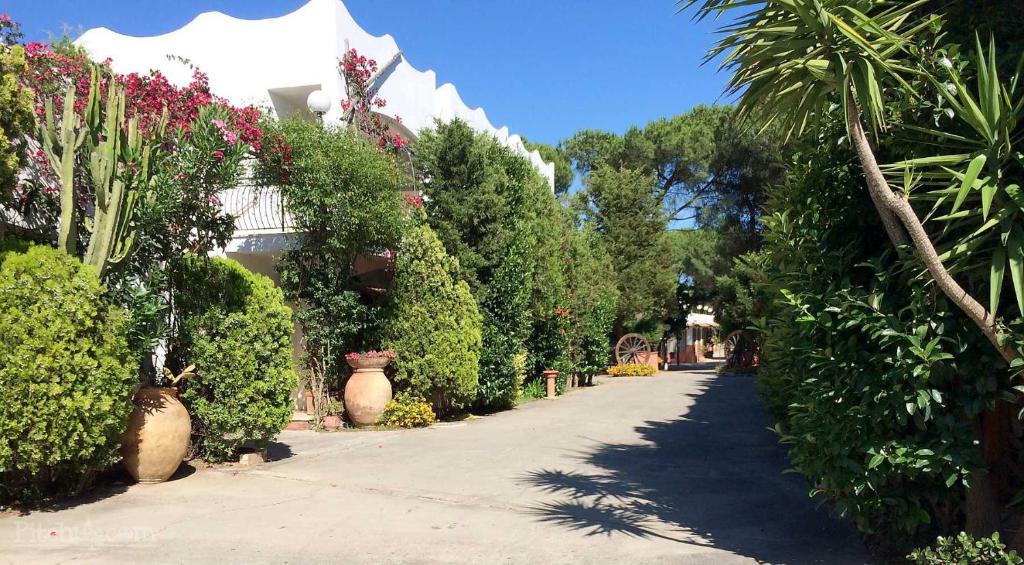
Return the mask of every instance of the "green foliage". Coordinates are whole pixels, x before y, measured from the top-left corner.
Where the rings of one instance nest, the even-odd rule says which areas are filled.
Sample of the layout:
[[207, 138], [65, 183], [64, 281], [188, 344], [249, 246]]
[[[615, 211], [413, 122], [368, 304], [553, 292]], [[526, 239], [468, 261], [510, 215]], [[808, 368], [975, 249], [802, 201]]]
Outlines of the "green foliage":
[[103, 299], [104, 290], [94, 271], [68, 255], [48, 247], [0, 243], [0, 335], [4, 344], [0, 353], [0, 502], [35, 498], [56, 491], [80, 491], [93, 473], [117, 461], [120, 441], [131, 406], [130, 400], [136, 385], [135, 360], [131, 357], [125, 336], [126, 314], [119, 308], [108, 305]]
[[487, 134], [474, 132], [465, 122], [457, 120], [422, 131], [416, 147], [416, 169], [422, 176], [428, 221], [450, 254], [459, 260], [460, 277], [469, 284], [484, 316], [483, 342], [478, 399], [483, 406], [506, 407], [513, 405], [521, 385], [512, 359], [524, 350], [528, 352], [527, 379], [543, 368], [567, 366], [567, 343], [554, 311], [564, 306], [567, 298], [563, 244], [565, 228], [553, 193], [529, 161], [508, 149]]
[[626, 329], [642, 329], [641, 322], [650, 321], [659, 324], [673, 305], [678, 276], [673, 259], [671, 240], [666, 231], [667, 220], [662, 210], [661, 200], [652, 191], [653, 179], [645, 173], [628, 169], [599, 168], [586, 176], [586, 195], [593, 207], [591, 217], [595, 229], [602, 235], [616, 275], [620, 299], [618, 303], [617, 321]]
[[454, 259], [448, 256], [438, 238], [427, 225], [413, 226], [405, 233], [395, 265], [395, 276], [390, 293], [391, 304], [383, 328], [383, 347], [396, 352], [394, 383], [413, 394], [430, 399], [436, 413], [444, 414], [471, 404], [476, 399], [481, 341], [481, 316], [467, 284], [458, 278], [458, 267]]
[[529, 335], [531, 320], [529, 314], [530, 273], [523, 247], [522, 241], [513, 244], [490, 284], [489, 291], [481, 306], [481, 312], [484, 316], [478, 395], [479, 403], [486, 407], [507, 408], [514, 405], [524, 378], [528, 378], [526, 340]]
[[[116, 272], [110, 273], [106, 278], [111, 300], [127, 307], [132, 316], [130, 342], [140, 355], [151, 352], [160, 339], [168, 337], [170, 331], [172, 306], [169, 299], [176, 291], [170, 286], [177, 279], [171, 274], [179, 270], [181, 258], [189, 254], [206, 255], [226, 245], [234, 230], [234, 218], [225, 213], [220, 201], [220, 192], [237, 186], [242, 173], [242, 162], [249, 155], [250, 147], [243, 142], [227, 143], [216, 121], [230, 123], [230, 109], [212, 104], [200, 109], [188, 132], [178, 129], [166, 141], [176, 149], [165, 158], [138, 204], [135, 218], [136, 230], [134, 251]], [[223, 157], [214, 158], [215, 152]]]
[[387, 404], [378, 421], [378, 425], [385, 427], [410, 428], [431, 426], [436, 420], [435, 414], [431, 409], [431, 405], [425, 399], [410, 392], [400, 392]]
[[546, 397], [546, 384], [543, 379], [533, 379], [524, 383], [521, 390], [519, 398], [521, 400], [537, 399]]
[[283, 255], [277, 266], [285, 296], [304, 305], [295, 316], [302, 328], [307, 356], [305, 365], [312, 370], [325, 369], [327, 382], [338, 383], [347, 370], [343, 355], [350, 351], [377, 349], [379, 344], [363, 342], [370, 336], [379, 336], [383, 311], [382, 305], [358, 292], [364, 284], [353, 277], [353, 264], [357, 256], [379, 254], [398, 247], [404, 224], [399, 190], [403, 181], [392, 159], [348, 130], [296, 120], [287, 120], [264, 127], [267, 138], [284, 140], [292, 149], [292, 164], [272, 161], [261, 162], [256, 174], [265, 184], [280, 187], [285, 205], [298, 231], [295, 244]]
[[285, 427], [292, 415], [291, 393], [298, 385], [292, 361], [292, 326], [290, 309], [284, 305], [282, 293], [269, 278], [249, 271], [230, 259], [194, 257], [184, 260], [175, 285], [177, 311], [182, 321], [180, 331], [172, 345], [168, 363], [176, 372], [193, 363], [197, 368], [197, 375], [186, 382], [180, 397], [192, 415], [194, 439], [204, 459], [218, 461], [236, 457], [240, 448], [250, 443], [262, 449]]
[[885, 543], [903, 546], [932, 538], [943, 524], [955, 523], [970, 477], [980, 464], [970, 427], [971, 418], [992, 406], [1007, 376], [985, 340], [942, 295], [922, 290], [894, 254], [877, 252], [885, 240], [851, 153], [812, 140], [786, 185], [773, 192], [766, 232], [764, 291], [777, 298], [768, 308], [762, 330], [763, 346], [758, 386], [775, 416], [794, 467], [815, 485], [811, 494], [831, 501], [835, 510]]
[[[838, 91], [840, 104], [855, 103], [867, 113], [873, 125], [882, 127], [886, 108], [881, 94], [884, 78], [891, 77], [905, 85], [901, 75], [909, 72], [903, 58], [911, 36], [929, 29], [911, 16], [925, 1], [888, 3], [841, 0], [805, 0], [764, 2], [752, 9], [746, 0], [678, 0], [683, 7], [697, 5], [697, 17], [732, 18], [735, 11], [740, 13], [737, 23], [724, 29], [718, 44], [709, 52], [709, 58], [727, 55], [722, 66], [731, 73], [728, 91], [732, 94], [743, 92], [739, 108], [745, 113], [761, 111], [766, 122], [779, 121], [787, 133], [802, 133], [825, 119]], [[793, 50], [794, 44], [802, 47], [798, 54]]]
[[610, 337], [614, 323], [619, 297], [612, 260], [599, 234], [588, 224], [581, 229], [570, 232], [570, 246], [566, 263], [567, 279], [568, 305], [566, 310], [570, 371], [583, 382], [604, 371], [610, 357]]
[[765, 291], [766, 273], [770, 268], [763, 253], [753, 252], [741, 256], [734, 260], [732, 268], [728, 273], [715, 278], [716, 295], [714, 301], [714, 310], [723, 336], [735, 330], [746, 330], [753, 324], [761, 320], [764, 314], [765, 306], [771, 299]]
[[26, 69], [24, 49], [18, 45], [9, 46], [0, 43], [0, 202], [4, 202], [13, 196], [12, 192], [17, 184], [17, 176], [23, 163], [25, 148], [22, 138], [33, 128], [32, 91], [19, 83], [19, 77]]
[[571, 159], [561, 147], [555, 147], [542, 143], [526, 142], [525, 145], [528, 150], [536, 150], [546, 162], [552, 163], [555, 167], [554, 190], [556, 195], [561, 195], [567, 193], [575, 178]]
[[920, 565], [1021, 565], [1024, 561], [1015, 551], [1007, 551], [1005, 546], [1001, 541], [998, 533], [994, 533], [991, 537], [977, 539], [961, 531], [956, 537], [938, 537], [933, 546], [914, 550], [907, 558], [912, 564]]
[[[416, 168], [424, 181], [422, 188], [429, 201], [426, 209], [429, 223], [443, 243], [448, 253], [459, 260], [462, 279], [467, 281], [478, 300], [485, 296], [490, 282], [512, 244], [526, 236], [531, 246], [536, 245], [536, 227], [541, 218], [547, 218], [553, 198], [547, 184], [528, 160], [514, 153], [487, 134], [474, 132], [464, 121], [454, 120], [422, 131], [416, 146]], [[523, 250], [533, 260], [535, 250], [528, 248]]]
[[929, 86], [937, 102], [916, 110], [934, 119], [923, 127], [913, 124], [904, 124], [908, 134], [905, 142], [914, 150], [918, 144], [931, 147], [923, 156], [897, 161], [884, 167], [892, 183], [915, 195], [917, 202], [933, 211], [936, 236], [934, 240], [944, 264], [963, 278], [979, 281], [978, 295], [988, 294], [987, 308], [1007, 321], [1021, 318], [1024, 313], [1024, 200], [1024, 163], [1021, 138], [1024, 127], [1024, 89], [1019, 84], [1024, 77], [1023, 66], [1009, 77], [1000, 79], [995, 38], [985, 48], [976, 37], [974, 57], [958, 56], [958, 50], [951, 48], [944, 56], [952, 58], [949, 69], [939, 68], [942, 74], [929, 77]]

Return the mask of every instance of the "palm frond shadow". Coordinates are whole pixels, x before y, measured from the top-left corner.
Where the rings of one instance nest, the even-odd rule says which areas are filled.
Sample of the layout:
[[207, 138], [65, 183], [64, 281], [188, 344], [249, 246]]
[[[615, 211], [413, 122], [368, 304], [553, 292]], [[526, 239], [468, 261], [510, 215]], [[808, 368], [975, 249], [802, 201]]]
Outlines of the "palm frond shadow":
[[638, 539], [657, 539], [723, 549], [765, 563], [862, 563], [864, 558], [863, 546], [852, 526], [831, 516], [807, 496], [808, 485], [796, 474], [782, 474], [788, 465], [785, 453], [768, 427], [770, 422], [756, 395], [751, 380], [694, 376], [703, 387], [694, 405], [678, 417], [667, 421], [649, 421], [635, 428], [639, 441], [628, 443], [600, 443], [576, 454], [573, 469], [541, 468], [518, 477], [518, 481], [546, 498], [524, 510], [535, 520], [586, 536], [622, 536]]

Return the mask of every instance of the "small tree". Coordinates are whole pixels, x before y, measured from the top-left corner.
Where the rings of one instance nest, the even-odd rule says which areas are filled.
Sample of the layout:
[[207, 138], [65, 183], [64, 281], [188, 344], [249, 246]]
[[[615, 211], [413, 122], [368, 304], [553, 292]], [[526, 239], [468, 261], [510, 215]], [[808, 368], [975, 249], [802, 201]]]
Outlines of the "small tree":
[[439, 415], [471, 404], [477, 394], [482, 319], [468, 285], [459, 279], [457, 262], [446, 254], [440, 240], [427, 225], [419, 225], [407, 230], [399, 250], [391, 294], [391, 305], [383, 330], [385, 348], [396, 352], [394, 379], [397, 385], [429, 400]]

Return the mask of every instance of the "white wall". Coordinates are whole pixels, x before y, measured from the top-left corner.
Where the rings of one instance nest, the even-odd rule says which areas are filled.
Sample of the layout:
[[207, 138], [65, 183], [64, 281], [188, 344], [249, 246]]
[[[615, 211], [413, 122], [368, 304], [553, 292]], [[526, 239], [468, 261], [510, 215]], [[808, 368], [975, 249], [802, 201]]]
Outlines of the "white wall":
[[[326, 119], [335, 120], [341, 116], [340, 101], [345, 98], [343, 80], [337, 69], [338, 60], [344, 53], [346, 45], [384, 66], [400, 49], [390, 34], [376, 37], [366, 32], [356, 23], [340, 0], [312, 0], [298, 10], [282, 17], [260, 20], [242, 20], [217, 12], [202, 13], [181, 29], [160, 36], [134, 37], [120, 34], [106, 28], [95, 28], [84, 33], [76, 42], [98, 60], [110, 58], [115, 71], [145, 73], [152, 69], [160, 70], [175, 84], [182, 86], [191, 81], [191, 70], [179, 62], [168, 60], [167, 55], [183, 56], [209, 75], [211, 90], [234, 104], [273, 107], [269, 91], [277, 89], [293, 89], [292, 94], [302, 100], [301, 92], [320, 88], [330, 96], [333, 103]], [[378, 92], [388, 103], [380, 112], [393, 117], [398, 116], [413, 132], [432, 125], [435, 117], [447, 121], [459, 117], [478, 130], [491, 133], [504, 144], [529, 159], [554, 187], [554, 165], [543, 161], [539, 153], [526, 150], [519, 136], [510, 135], [506, 127], [495, 128], [481, 108], [471, 108], [464, 103], [455, 87], [448, 83], [438, 86], [434, 71], [415, 70], [403, 57], [385, 77]]]

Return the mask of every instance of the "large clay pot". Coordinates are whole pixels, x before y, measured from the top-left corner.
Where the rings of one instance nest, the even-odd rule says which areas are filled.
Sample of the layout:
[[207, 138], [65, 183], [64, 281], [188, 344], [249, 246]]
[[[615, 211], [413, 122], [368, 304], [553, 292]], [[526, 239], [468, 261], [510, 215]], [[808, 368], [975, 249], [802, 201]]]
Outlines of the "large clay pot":
[[371, 359], [349, 360], [349, 364], [355, 369], [345, 386], [344, 397], [345, 410], [354, 424], [361, 427], [376, 424], [386, 405], [392, 398], [392, 388], [383, 370], [390, 360], [386, 358], [369, 358]]
[[187, 410], [177, 398], [177, 391], [172, 388], [141, 388], [135, 395], [133, 402], [135, 407], [129, 418], [128, 427], [122, 439], [121, 453], [125, 469], [140, 483], [157, 483], [165, 481], [175, 473], [187, 452], [191, 431], [190, 418]]

